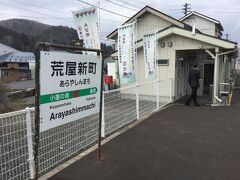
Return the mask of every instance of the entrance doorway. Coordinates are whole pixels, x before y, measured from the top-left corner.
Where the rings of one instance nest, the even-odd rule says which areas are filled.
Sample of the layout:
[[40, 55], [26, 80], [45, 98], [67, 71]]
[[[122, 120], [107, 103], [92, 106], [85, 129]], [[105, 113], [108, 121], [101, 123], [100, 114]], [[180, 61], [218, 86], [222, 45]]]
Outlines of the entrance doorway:
[[204, 64], [204, 70], [203, 85], [203, 94], [205, 95], [209, 95], [210, 93], [210, 85], [214, 84], [213, 83], [214, 73], [214, 64]]
[[[214, 73], [214, 65], [213, 63], [199, 62], [198, 64], [198, 68], [200, 72], [201, 80], [200, 78], [199, 83], [200, 87], [198, 89], [198, 93], [197, 91], [198, 96], [210, 95], [210, 85], [214, 84], [213, 83]], [[191, 93], [191, 88], [187, 81], [187, 93], [185, 94], [190, 95]], [[193, 65], [193, 63], [189, 63], [188, 69], [188, 73], [189, 72]]]

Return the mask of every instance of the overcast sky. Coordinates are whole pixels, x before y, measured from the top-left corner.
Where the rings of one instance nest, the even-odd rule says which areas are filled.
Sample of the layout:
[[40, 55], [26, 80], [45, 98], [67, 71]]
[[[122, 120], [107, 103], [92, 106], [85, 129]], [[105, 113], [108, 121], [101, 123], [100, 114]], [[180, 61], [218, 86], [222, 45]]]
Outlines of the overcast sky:
[[[240, 5], [239, 0], [190, 0], [186, 1], [182, 0], [132, 0], [100, 0], [101, 7], [126, 16], [130, 17], [143, 7], [148, 5], [161, 11], [173, 17], [178, 19], [183, 16], [182, 7], [186, 2], [190, 4], [191, 10], [197, 11], [220, 21], [224, 28], [223, 39], [227, 33], [230, 39], [239, 43], [240, 43], [240, 35], [239, 37], [240, 29]], [[84, 7], [89, 7], [89, 6], [77, 0], [36, 0], [32, 1], [20, 0], [1, 0], [0, 5], [1, 9], [0, 16], [0, 20], [3, 20], [13, 18], [21, 18], [35, 20], [46, 24], [55, 25], [60, 25], [74, 27], [71, 11], [79, 10]], [[110, 33], [128, 19], [120, 16], [118, 16], [101, 10], [101, 38], [103, 42], [107, 35]], [[96, 4], [97, 0], [82, 0], [92, 4]], [[121, 7], [110, 2], [118, 3], [125, 7]], [[124, 8], [126, 7], [127, 7], [131, 9]]]

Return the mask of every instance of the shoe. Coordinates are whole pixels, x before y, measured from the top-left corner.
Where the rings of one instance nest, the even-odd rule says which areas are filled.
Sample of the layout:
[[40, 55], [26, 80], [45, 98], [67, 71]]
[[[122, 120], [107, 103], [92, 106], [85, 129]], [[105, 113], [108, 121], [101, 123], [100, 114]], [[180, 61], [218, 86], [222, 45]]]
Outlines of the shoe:
[[185, 103], [186, 106], [191, 106], [187, 103]]

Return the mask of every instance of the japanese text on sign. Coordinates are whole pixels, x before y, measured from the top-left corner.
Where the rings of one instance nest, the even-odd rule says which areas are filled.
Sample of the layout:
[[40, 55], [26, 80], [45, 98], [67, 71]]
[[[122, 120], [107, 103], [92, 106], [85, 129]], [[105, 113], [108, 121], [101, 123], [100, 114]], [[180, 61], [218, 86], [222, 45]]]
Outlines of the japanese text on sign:
[[65, 63], [61, 61], [51, 61], [52, 72], [51, 76], [63, 76], [65, 75], [70, 76], [79, 74], [80, 75], [86, 75], [88, 73], [96, 74], [96, 63], [90, 62], [78, 62], [80, 63], [72, 62], [67, 62]]
[[120, 80], [121, 84], [130, 83], [136, 82], [135, 81], [135, 75], [136, 77], [135, 68], [136, 61], [135, 52], [135, 32], [134, 23], [126, 25], [125, 25], [119, 28], [118, 29], [118, 52], [119, 68]]
[[99, 108], [101, 85], [101, 61], [100, 57], [93, 54], [88, 55], [57, 52], [48, 52], [42, 51], [40, 55], [40, 94], [39, 98], [40, 106], [40, 131], [42, 132], [55, 127], [99, 112], [100, 106]]

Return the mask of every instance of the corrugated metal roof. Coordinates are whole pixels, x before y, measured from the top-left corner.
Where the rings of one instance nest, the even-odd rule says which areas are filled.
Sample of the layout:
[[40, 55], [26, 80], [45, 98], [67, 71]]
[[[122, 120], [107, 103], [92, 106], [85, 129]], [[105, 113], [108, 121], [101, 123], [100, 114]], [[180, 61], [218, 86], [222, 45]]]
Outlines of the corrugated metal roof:
[[33, 53], [31, 52], [13, 52], [11, 53], [5, 54], [1, 56], [0, 57], [0, 62], [26, 62], [24, 63], [28, 62], [33, 63], [35, 62], [35, 57]]
[[21, 52], [17, 50], [8, 46], [1, 43], [0, 44], [0, 56], [6, 54], [13, 52]]

